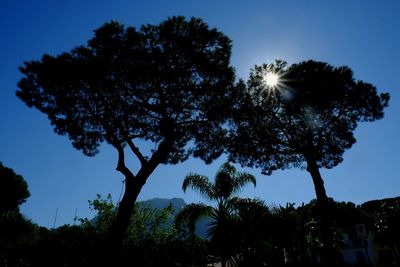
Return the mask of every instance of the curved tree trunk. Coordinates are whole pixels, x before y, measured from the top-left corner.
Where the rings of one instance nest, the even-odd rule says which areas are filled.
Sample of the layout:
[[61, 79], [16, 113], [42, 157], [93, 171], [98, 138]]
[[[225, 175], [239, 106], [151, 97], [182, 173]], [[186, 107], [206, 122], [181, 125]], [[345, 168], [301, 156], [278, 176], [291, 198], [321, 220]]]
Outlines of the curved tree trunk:
[[335, 266], [336, 262], [336, 258], [335, 251], [333, 247], [333, 233], [331, 228], [332, 220], [329, 209], [329, 200], [325, 188], [323, 179], [320, 173], [316, 160], [311, 156], [306, 157], [307, 163], [307, 170], [312, 177], [316, 195], [319, 214], [321, 221], [322, 238], [323, 244], [322, 258], [322, 262], [323, 266]]
[[127, 229], [130, 223], [131, 218], [133, 214], [134, 207], [138, 196], [142, 188], [151, 174], [156, 168], [159, 164], [157, 161], [151, 164], [151, 160], [149, 163], [142, 167], [136, 176], [128, 175], [124, 177], [126, 177], [125, 184], [125, 191], [123, 196], [119, 204], [117, 212], [116, 217], [112, 225], [110, 232], [110, 242], [119, 249], [122, 242]]
[[115, 252], [119, 251], [127, 229], [129, 226], [131, 218], [133, 214], [134, 207], [138, 196], [144, 184], [140, 184], [135, 177], [125, 177], [125, 191], [121, 200], [119, 204], [115, 219], [112, 225], [110, 230], [108, 244]]
[[104, 248], [105, 249], [104, 253], [105, 261], [103, 262], [104, 266], [118, 266], [122, 264], [120, 256], [123, 241], [125, 237], [128, 228], [131, 221], [132, 216], [134, 216], [134, 209], [137, 198], [148, 177], [126, 176], [125, 181], [125, 191], [117, 209], [116, 216], [111, 226]]
[[323, 179], [320, 173], [319, 168], [316, 162], [311, 156], [307, 157], [307, 170], [310, 174], [312, 177], [313, 182], [315, 190], [317, 201], [321, 208], [326, 206], [328, 203], [328, 199], [325, 188]]
[[130, 223], [133, 213], [135, 204], [138, 196], [142, 188], [145, 184], [147, 180], [160, 163], [163, 161], [171, 143], [168, 141], [164, 141], [159, 147], [159, 148], [148, 161], [142, 161], [142, 165], [136, 176], [126, 167], [124, 157], [124, 151], [122, 146], [116, 146], [119, 155], [117, 169], [120, 172], [125, 176], [125, 191], [118, 207], [115, 219], [111, 227], [105, 246], [106, 251], [104, 255], [106, 259], [104, 262], [104, 266], [118, 266], [119, 257], [121, 246]]

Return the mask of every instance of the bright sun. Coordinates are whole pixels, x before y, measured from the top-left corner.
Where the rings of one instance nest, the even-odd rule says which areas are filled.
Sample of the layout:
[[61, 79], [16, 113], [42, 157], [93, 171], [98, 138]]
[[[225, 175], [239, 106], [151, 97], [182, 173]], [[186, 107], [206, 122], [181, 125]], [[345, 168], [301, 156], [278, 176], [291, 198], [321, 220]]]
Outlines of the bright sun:
[[277, 86], [279, 81], [279, 76], [275, 73], [271, 72], [267, 72], [269, 73], [266, 73], [264, 79], [267, 86], [271, 87], [275, 87]]

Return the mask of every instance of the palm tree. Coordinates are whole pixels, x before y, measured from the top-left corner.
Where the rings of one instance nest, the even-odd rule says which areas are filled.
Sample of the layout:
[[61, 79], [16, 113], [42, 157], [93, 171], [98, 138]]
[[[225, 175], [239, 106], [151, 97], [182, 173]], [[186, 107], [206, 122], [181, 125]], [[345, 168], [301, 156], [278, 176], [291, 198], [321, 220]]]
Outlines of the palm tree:
[[243, 198], [237, 198], [234, 202], [235, 215], [236, 219], [234, 226], [235, 228], [235, 243], [237, 243], [236, 254], [239, 259], [239, 266], [244, 267], [249, 266], [254, 267], [261, 266], [265, 266], [266, 262], [270, 262], [271, 252], [271, 236], [272, 236], [271, 232], [275, 230], [271, 228], [271, 212], [265, 202], [259, 199]]
[[222, 265], [224, 267], [227, 261], [234, 253], [233, 230], [232, 232], [233, 220], [234, 203], [239, 200], [236, 195], [245, 185], [250, 183], [256, 186], [256, 180], [253, 175], [246, 173], [237, 171], [236, 168], [228, 163], [224, 163], [217, 172], [213, 182], [206, 176], [193, 173], [188, 174], [184, 179], [182, 187], [184, 192], [189, 188], [198, 192], [208, 200], [216, 203], [215, 207], [202, 204], [192, 204], [185, 207], [177, 217], [176, 221], [177, 225], [186, 225], [192, 237], [194, 236], [195, 224], [201, 217], [209, 216], [214, 220], [210, 224], [208, 233], [211, 237], [211, 241], [216, 247], [221, 257]]

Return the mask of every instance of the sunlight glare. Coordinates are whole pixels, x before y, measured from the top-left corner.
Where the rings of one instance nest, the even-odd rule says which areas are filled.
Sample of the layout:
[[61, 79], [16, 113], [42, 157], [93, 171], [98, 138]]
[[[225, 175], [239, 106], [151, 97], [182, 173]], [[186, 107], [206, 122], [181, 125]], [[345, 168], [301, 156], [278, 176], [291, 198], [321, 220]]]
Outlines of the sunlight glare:
[[264, 79], [267, 86], [271, 87], [275, 87], [277, 86], [279, 81], [279, 76], [275, 73], [271, 72], [267, 72], [269, 73], [266, 73]]

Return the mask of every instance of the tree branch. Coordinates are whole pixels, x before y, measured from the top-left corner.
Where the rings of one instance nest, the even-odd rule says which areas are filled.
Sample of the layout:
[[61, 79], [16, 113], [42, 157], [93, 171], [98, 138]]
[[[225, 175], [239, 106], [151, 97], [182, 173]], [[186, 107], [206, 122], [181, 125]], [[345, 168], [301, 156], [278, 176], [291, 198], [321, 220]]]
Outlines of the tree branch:
[[118, 161], [116, 170], [120, 172], [127, 178], [132, 177], [132, 178], [136, 176], [126, 167], [125, 162], [125, 155], [124, 150], [122, 145], [118, 143], [113, 143], [113, 146], [117, 149], [118, 153]]
[[[99, 94], [101, 97], [104, 103], [106, 103], [105, 107], [108, 112], [120, 131], [124, 139], [125, 140], [132, 151], [136, 156], [139, 160], [142, 166], [144, 166], [147, 162], [146, 158], [143, 155], [140, 151], [139, 148], [134, 145], [131, 138], [130, 138], [125, 130], [123, 123], [123, 122], [115, 118], [111, 109], [109, 106], [109, 103], [103, 94], [101, 90], [99, 90]], [[117, 149], [119, 154], [119, 159], [121, 159], [121, 155], [123, 156], [123, 160], [124, 162], [124, 158], [123, 147], [119, 144], [114, 143], [114, 145]], [[122, 155], [120, 150], [120, 149], [122, 149]]]
[[139, 160], [142, 166], [144, 166], [147, 162], [146, 158], [143, 155], [140, 151], [138, 147], [134, 145], [134, 144], [131, 139], [127, 136], [125, 131], [123, 131], [123, 134], [124, 138], [128, 144], [128, 145], [132, 151], [136, 156]]

